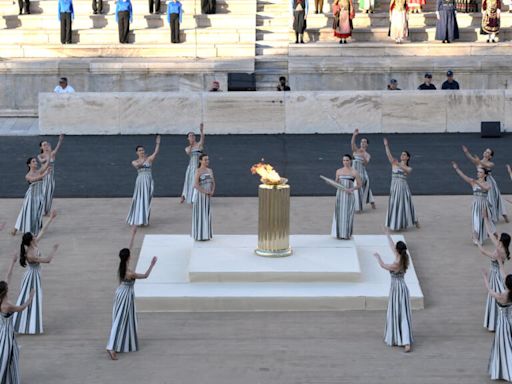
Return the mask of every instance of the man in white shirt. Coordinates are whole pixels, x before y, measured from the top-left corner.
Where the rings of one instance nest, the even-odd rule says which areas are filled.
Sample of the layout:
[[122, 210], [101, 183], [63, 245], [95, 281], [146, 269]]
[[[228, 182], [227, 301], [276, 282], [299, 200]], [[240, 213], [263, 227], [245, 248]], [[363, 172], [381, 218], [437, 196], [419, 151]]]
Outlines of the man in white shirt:
[[59, 79], [59, 84], [56, 88], [55, 86], [54, 92], [57, 93], [61, 94], [64, 93], [73, 93], [76, 91], [69, 85], [68, 84], [66, 76]]

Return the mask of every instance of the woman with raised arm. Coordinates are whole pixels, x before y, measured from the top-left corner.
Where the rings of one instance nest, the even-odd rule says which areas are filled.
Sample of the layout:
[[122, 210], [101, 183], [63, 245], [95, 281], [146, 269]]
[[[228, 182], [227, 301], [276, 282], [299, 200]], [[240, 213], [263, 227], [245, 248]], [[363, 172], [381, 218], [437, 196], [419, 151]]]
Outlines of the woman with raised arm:
[[389, 346], [403, 346], [406, 352], [410, 352], [413, 341], [410, 300], [409, 295], [409, 291], [404, 279], [404, 276], [409, 266], [409, 257], [406, 244], [402, 241], [394, 243], [387, 229], [385, 231], [390, 247], [394, 254], [394, 261], [390, 264], [384, 263], [379, 253], [374, 254], [380, 266], [391, 273], [391, 284], [387, 312], [384, 342]]
[[[485, 227], [484, 218], [485, 216], [492, 217], [487, 196], [490, 186], [486, 179], [487, 171], [482, 167], [477, 168], [477, 178], [473, 179], [467, 176], [461, 171], [456, 163], [452, 162], [453, 167], [459, 176], [471, 186], [473, 191], [472, 216], [472, 226], [473, 230], [472, 239], [474, 244], [482, 243], [487, 237], [487, 232]], [[492, 234], [496, 232], [493, 221], [489, 221], [489, 230]]]
[[40, 266], [41, 263], [50, 263], [58, 250], [59, 245], [55, 243], [51, 254], [47, 257], [42, 257], [38, 246], [47, 229], [56, 217], [56, 212], [52, 211], [50, 218], [44, 226], [37, 237], [33, 234], [28, 232], [23, 235], [20, 251], [19, 260], [21, 266], [25, 268], [28, 263], [28, 268], [23, 277], [20, 293], [17, 300], [16, 305], [20, 305], [28, 300], [31, 291], [35, 291], [35, 300], [34, 305], [29, 305], [24, 311], [16, 313], [13, 318], [14, 328], [17, 333], [26, 334], [43, 334], [42, 302], [43, 292], [41, 285]]
[[505, 276], [503, 264], [500, 264], [500, 269], [501, 277], [504, 281], [505, 289], [501, 292], [497, 292], [492, 289], [489, 284], [489, 278], [486, 271], [483, 271], [484, 283], [488, 292], [496, 301], [498, 308], [497, 320], [494, 338], [488, 365], [488, 372], [492, 380], [501, 380], [512, 381], [512, 334], [510, 320], [510, 307], [512, 304], [512, 275]]
[[12, 261], [8, 270], [7, 276], [5, 281], [0, 281], [0, 377], [2, 383], [11, 384], [17, 384], [20, 382], [19, 361], [19, 350], [15, 336], [12, 319], [12, 315], [23, 311], [31, 304], [35, 293], [34, 290], [30, 292], [26, 301], [20, 305], [14, 305], [9, 301], [8, 294], [8, 289], [11, 283], [11, 278], [14, 267], [18, 257], [18, 252], [14, 253]]
[[155, 149], [152, 155], [146, 156], [144, 147], [140, 145], [136, 146], [136, 153], [138, 158], [132, 162], [132, 166], [136, 169], [138, 174], [136, 179], [132, 202], [126, 221], [130, 226], [145, 226], [149, 225], [150, 214], [152, 197], [153, 197], [154, 185], [152, 174], [152, 165], [159, 153], [161, 140], [160, 135], [156, 135], [156, 140]]
[[41, 229], [43, 224], [44, 195], [43, 194], [43, 180], [50, 170], [48, 163], [38, 168], [37, 158], [32, 157], [27, 160], [28, 173], [25, 175], [25, 179], [28, 183], [29, 187], [25, 195], [22, 207], [16, 221], [15, 228], [10, 232], [14, 236], [19, 231], [23, 233], [30, 232], [37, 235]]
[[212, 232], [211, 203], [211, 198], [215, 191], [215, 181], [213, 172], [209, 167], [209, 159], [208, 154], [204, 153], [199, 156], [199, 167], [195, 173], [193, 205], [192, 220], [192, 237], [197, 241], [204, 241], [209, 240], [213, 237]]
[[407, 180], [407, 176], [413, 171], [409, 164], [411, 154], [407, 151], [402, 151], [400, 157], [400, 162], [392, 156], [388, 141], [385, 137], [384, 144], [387, 157], [392, 167], [392, 177], [385, 226], [391, 230], [396, 231], [407, 228], [414, 225], [419, 229], [419, 222], [417, 218], [412, 200], [412, 195]]
[[359, 148], [356, 144], [356, 139], [359, 134], [359, 130], [357, 128], [352, 135], [351, 145], [353, 154], [353, 168], [359, 173], [362, 184], [360, 189], [354, 194], [355, 200], [355, 212], [362, 212], [366, 204], [371, 204], [372, 208], [375, 209], [375, 204], [372, 192], [370, 188], [370, 182], [366, 167], [370, 161], [371, 157], [367, 150], [369, 142], [367, 138], [361, 138]]
[[[500, 293], [504, 291], [503, 281], [500, 275], [500, 264], [504, 264], [505, 260], [509, 260], [510, 256], [509, 247], [511, 238], [509, 234], [505, 233], [501, 233], [499, 240], [489, 231], [491, 230], [488, 218], [484, 217], [485, 226], [489, 237], [492, 241], [495, 247], [494, 251], [490, 252], [484, 249], [481, 244], [477, 244], [482, 255], [489, 257], [491, 259], [491, 263], [488, 276], [489, 276], [489, 285], [493, 291]], [[495, 298], [488, 294], [486, 302], [486, 306], [484, 320], [484, 327], [488, 329], [489, 331], [494, 332], [496, 328], [498, 310]]]
[[487, 182], [490, 187], [487, 197], [489, 201], [491, 214], [491, 220], [495, 223], [499, 221], [500, 216], [503, 216], [505, 222], [509, 222], [506, 209], [499, 189], [495, 180], [493, 177], [491, 172], [495, 165], [492, 161], [494, 154], [492, 149], [488, 148], [484, 151], [481, 159], [476, 155], [471, 154], [466, 146], [461, 146], [465, 155], [477, 168], [480, 167], [487, 171]]
[[132, 249], [137, 229], [134, 225], [128, 248], [124, 248], [120, 250], [119, 255], [120, 260], [118, 270], [118, 276], [120, 284], [115, 293], [112, 317], [112, 325], [108, 344], [106, 348], [109, 355], [112, 360], [118, 360], [117, 353], [138, 351], [137, 323], [134, 289], [135, 280], [140, 279], [145, 279], [149, 277], [153, 268], [157, 261], [157, 257], [153, 257], [149, 267], [144, 274], [137, 273], [130, 268], [131, 251]]
[[355, 194], [358, 192], [362, 185], [362, 181], [359, 174], [352, 166], [352, 158], [349, 154], [345, 154], [342, 158], [343, 167], [338, 169], [336, 172], [335, 179], [343, 188], [337, 188], [336, 201], [333, 223], [332, 226], [332, 235], [337, 237], [338, 239], [347, 240], [351, 238], [353, 231], [353, 224], [355, 209]]
[[186, 170], [184, 183], [180, 203], [186, 202], [189, 204], [193, 204], [193, 195], [194, 191], [195, 175], [198, 168], [199, 162], [199, 158], [204, 148], [205, 137], [204, 130], [204, 126], [202, 122], [200, 125], [200, 140], [198, 143], [196, 140], [196, 136], [193, 132], [189, 132], [187, 136], [188, 141], [189, 145], [185, 149], [186, 153], [190, 158], [188, 166]]
[[45, 140], [40, 142], [40, 153], [37, 157], [42, 166], [49, 162], [49, 170], [43, 180], [42, 188], [43, 192], [43, 212], [45, 216], [49, 215], [51, 211], [55, 187], [54, 166], [55, 161], [57, 154], [63, 143], [64, 135], [60, 134], [57, 145], [53, 151], [50, 142]]

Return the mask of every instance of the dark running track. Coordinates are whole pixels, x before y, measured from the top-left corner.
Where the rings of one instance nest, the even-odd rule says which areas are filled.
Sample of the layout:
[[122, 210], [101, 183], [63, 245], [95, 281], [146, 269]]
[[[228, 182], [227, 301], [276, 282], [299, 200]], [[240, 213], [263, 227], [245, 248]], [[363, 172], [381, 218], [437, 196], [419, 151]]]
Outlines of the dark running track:
[[[217, 196], [257, 196], [258, 177], [251, 175], [248, 169], [262, 158], [276, 167], [279, 173], [289, 179], [293, 195], [334, 195], [334, 190], [319, 179], [320, 173], [331, 178], [340, 164], [341, 154], [350, 153], [350, 135], [227, 135], [206, 137], [206, 151], [210, 157], [217, 183]], [[129, 162], [135, 158], [135, 145], [145, 145], [147, 153], [154, 149], [154, 136], [67, 136], [56, 161], [56, 197], [128, 197], [132, 194], [136, 173]], [[487, 146], [494, 150], [496, 167], [494, 174], [502, 193], [512, 193], [512, 184], [506, 172], [505, 163], [512, 163], [512, 134], [496, 139], [481, 139], [479, 134], [389, 134], [388, 138], [395, 158], [399, 156], [401, 150], [408, 150], [412, 155], [411, 166], [415, 169], [409, 179], [413, 195], [443, 195], [471, 193], [470, 187], [457, 176], [451, 167], [450, 161], [455, 160], [467, 175], [475, 175], [474, 167], [465, 158], [461, 149], [461, 143], [467, 145], [471, 151], [480, 155]], [[23, 197], [27, 187], [24, 177], [26, 170], [25, 162], [28, 157], [37, 154], [40, 137], [0, 137], [0, 150], [3, 155], [0, 197]], [[180, 196], [184, 175], [188, 160], [183, 148], [187, 145], [185, 136], [167, 135], [162, 137], [161, 152], [153, 168], [156, 196]], [[390, 165], [386, 159], [381, 134], [362, 135], [369, 138], [372, 160], [368, 169], [373, 192], [377, 195], [388, 195], [390, 179]], [[46, 137], [55, 147], [58, 137]]]

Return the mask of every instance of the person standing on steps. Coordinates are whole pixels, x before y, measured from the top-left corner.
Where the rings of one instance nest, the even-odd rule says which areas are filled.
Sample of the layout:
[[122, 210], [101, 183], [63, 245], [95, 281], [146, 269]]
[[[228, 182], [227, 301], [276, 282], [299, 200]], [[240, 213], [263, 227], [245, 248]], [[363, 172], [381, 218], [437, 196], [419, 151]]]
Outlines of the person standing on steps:
[[444, 43], [449, 43], [455, 40], [459, 39], [459, 32], [456, 15], [456, 5], [455, 0], [437, 0], [436, 7], [436, 15], [437, 19], [436, 26], [436, 40], [440, 40]]
[[168, 3], [167, 10], [167, 20], [169, 23], [171, 31], [171, 43], [180, 43], [180, 25], [182, 21], [182, 3], [178, 0], [172, 0]]
[[103, 0], [92, 0], [92, 6], [93, 14], [102, 14], [103, 8]]
[[304, 45], [303, 34], [307, 27], [306, 21], [308, 12], [308, 0], [291, 0], [291, 4], [293, 16], [293, 30], [294, 28], [296, 38], [295, 43], [298, 44], [299, 42]]
[[133, 14], [132, 5], [130, 0], [117, 0], [116, 5], [116, 22], [118, 23], [119, 41], [122, 44], [127, 44], [129, 43], [128, 39], [130, 24], [133, 20]]
[[61, 44], [72, 44], [72, 20], [74, 17], [74, 13], [72, 0], [58, 0], [58, 17], [60, 22], [61, 32]]
[[340, 38], [339, 44], [347, 44], [347, 38], [351, 37], [352, 33], [353, 27], [352, 21], [355, 16], [355, 12], [354, 7], [352, 0], [335, 0], [332, 7], [333, 16], [334, 16], [333, 26], [334, 32], [334, 36]]
[[149, 13], [151, 14], [155, 13], [156, 14], [160, 14], [161, 2], [160, 0], [148, 0], [149, 4]]

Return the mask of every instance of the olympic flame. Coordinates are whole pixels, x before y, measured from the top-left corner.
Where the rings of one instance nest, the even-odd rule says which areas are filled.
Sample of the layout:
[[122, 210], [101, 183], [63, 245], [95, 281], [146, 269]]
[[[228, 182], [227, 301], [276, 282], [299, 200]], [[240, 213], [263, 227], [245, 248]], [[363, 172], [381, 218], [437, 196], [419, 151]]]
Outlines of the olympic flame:
[[251, 174], [258, 174], [261, 178], [261, 183], [268, 185], [278, 185], [286, 183], [287, 179], [281, 178], [280, 176], [274, 169], [270, 164], [266, 164], [262, 162], [256, 164], [251, 167]]

